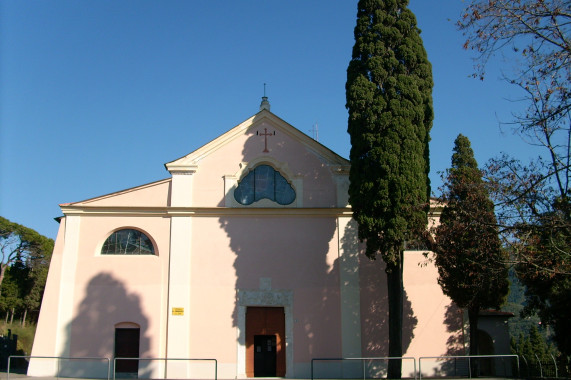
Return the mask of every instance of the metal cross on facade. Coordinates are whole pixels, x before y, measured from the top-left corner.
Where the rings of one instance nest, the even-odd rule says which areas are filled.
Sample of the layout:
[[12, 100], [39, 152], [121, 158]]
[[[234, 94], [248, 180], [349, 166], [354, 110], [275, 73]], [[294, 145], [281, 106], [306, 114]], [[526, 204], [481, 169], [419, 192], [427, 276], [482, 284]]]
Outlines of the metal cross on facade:
[[275, 130], [273, 133], [269, 133], [267, 132], [267, 128], [264, 128], [264, 133], [260, 133], [257, 131], [256, 130], [256, 135], [264, 136], [265, 138], [265, 147], [263, 151], [264, 153], [268, 153], [269, 151], [267, 147], [267, 137], [275, 135]]

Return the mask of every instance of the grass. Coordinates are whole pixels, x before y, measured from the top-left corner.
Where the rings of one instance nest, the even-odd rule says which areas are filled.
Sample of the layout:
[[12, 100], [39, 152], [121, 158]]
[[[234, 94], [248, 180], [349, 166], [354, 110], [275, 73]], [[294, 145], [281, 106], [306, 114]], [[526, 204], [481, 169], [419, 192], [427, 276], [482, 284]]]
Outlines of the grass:
[[10, 329], [12, 335], [18, 335], [17, 346], [17, 355], [31, 355], [31, 352], [36, 329], [36, 324], [29, 324], [23, 328], [18, 321], [17, 323], [11, 323], [13, 324], [0, 323], [0, 331], [4, 336], [8, 336], [8, 330]]

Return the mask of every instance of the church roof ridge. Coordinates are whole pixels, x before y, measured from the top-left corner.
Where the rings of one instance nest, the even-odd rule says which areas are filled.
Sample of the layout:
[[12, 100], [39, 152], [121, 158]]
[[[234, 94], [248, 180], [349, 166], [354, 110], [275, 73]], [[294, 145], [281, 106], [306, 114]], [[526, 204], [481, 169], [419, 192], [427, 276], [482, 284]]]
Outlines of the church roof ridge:
[[327, 160], [331, 165], [344, 166], [349, 166], [349, 161], [321, 143], [315, 140], [275, 114], [267, 108], [261, 108], [260, 111], [232, 128], [226, 132], [187, 154], [164, 164], [165, 168], [170, 171], [182, 166], [195, 165], [203, 158], [227, 143], [262, 120], [267, 119], [271, 121], [276, 127], [284, 132]]

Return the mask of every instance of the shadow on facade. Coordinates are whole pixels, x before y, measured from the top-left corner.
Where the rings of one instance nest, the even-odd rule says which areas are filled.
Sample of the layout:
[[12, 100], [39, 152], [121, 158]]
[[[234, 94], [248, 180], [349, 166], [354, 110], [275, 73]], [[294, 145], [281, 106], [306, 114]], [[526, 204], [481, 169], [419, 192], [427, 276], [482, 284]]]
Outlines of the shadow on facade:
[[238, 328], [238, 342], [242, 345], [246, 345], [246, 313], [248, 307], [283, 307], [285, 315], [286, 369], [291, 372], [294, 358], [296, 362], [306, 362], [308, 368], [312, 357], [337, 357], [341, 355], [339, 333], [341, 326], [339, 315], [339, 278], [337, 262], [327, 263], [327, 252], [336, 227], [334, 219], [315, 218], [245, 217], [220, 218], [220, 223], [231, 239], [231, 247], [235, 255], [236, 287], [238, 294], [233, 314], [233, 325]]
[[[336, 216], [325, 217], [289, 214], [287, 209], [276, 207], [267, 216], [251, 215], [226, 216], [219, 218], [219, 224], [229, 237], [231, 249], [235, 255], [235, 265], [237, 297], [232, 317], [234, 326], [238, 328], [238, 345], [244, 345], [243, 352], [238, 351], [238, 359], [247, 352], [246, 311], [249, 306], [285, 307], [286, 321], [286, 351], [287, 371], [284, 376], [309, 377], [312, 358], [373, 357], [388, 357], [388, 302], [386, 276], [382, 259], [372, 263], [365, 257], [358, 243], [356, 226], [354, 222], [348, 224], [343, 232], [344, 238], [338, 241], [338, 221]], [[259, 158], [267, 153], [269, 166], [274, 162], [286, 162], [292, 176], [303, 179], [303, 192], [297, 193], [297, 197], [303, 197], [303, 208], [333, 208], [337, 206], [336, 185], [329, 168], [308, 151], [300, 152], [292, 157], [290, 150], [296, 148], [289, 138], [280, 139], [279, 132], [265, 137], [256, 134], [256, 129], [264, 133], [264, 126], [252, 129], [243, 149], [243, 162], [264, 162]], [[362, 376], [362, 364], [338, 362], [324, 365], [316, 377], [350, 378], [356, 374]], [[404, 295], [403, 352], [407, 350], [413, 338], [417, 321], [405, 291]], [[386, 363], [375, 362], [367, 363], [368, 377], [380, 377], [386, 375]], [[295, 171], [301, 167], [312, 167], [306, 172]], [[269, 152], [263, 153], [266, 137]], [[338, 243], [342, 252], [353, 253], [338, 255]], [[257, 208], [255, 203], [247, 207]]]
[[[360, 255], [361, 287], [361, 307], [363, 339], [363, 357], [389, 357], [388, 293], [385, 266], [380, 257], [372, 262], [363, 254]], [[407, 351], [414, 337], [414, 331], [418, 322], [405, 289], [403, 291], [403, 323], [402, 342], [403, 354]], [[369, 372], [371, 378], [385, 377], [387, 373], [387, 361], [371, 361]], [[412, 362], [403, 361], [403, 376], [413, 375]], [[410, 364], [410, 371], [407, 364]]]
[[[444, 356], [463, 356], [468, 354], [464, 344], [465, 343], [463, 311], [453, 303], [450, 303], [446, 309], [444, 322], [446, 326], [446, 330], [449, 335], [446, 344], [447, 351]], [[464, 376], [469, 376], [469, 368], [468, 361], [463, 359], [444, 359], [439, 366], [434, 367], [432, 376], [436, 377], [453, 376], [463, 377]]]
[[[63, 354], [63, 356], [82, 357], [106, 357], [111, 358], [111, 365], [113, 368], [113, 358], [115, 354], [115, 327], [139, 328], [139, 357], [148, 357], [150, 350], [150, 339], [148, 335], [148, 320], [143, 314], [139, 296], [128, 291], [122, 282], [108, 273], [101, 273], [90, 280], [85, 290], [85, 295], [79, 306], [77, 315], [67, 327], [69, 340], [64, 347], [68, 347], [71, 355]], [[63, 377], [86, 378], [107, 378], [107, 363], [103, 361], [87, 360], [62, 360], [59, 369], [59, 376]], [[139, 361], [135, 367], [136, 373], [118, 373], [116, 377], [130, 377], [149, 378], [151, 374], [150, 362], [146, 361]]]
[[450, 335], [447, 341], [447, 349], [446, 356], [453, 356], [466, 355], [467, 353], [464, 344], [464, 325], [463, 310], [458, 307], [453, 303], [450, 303], [446, 309], [444, 322], [446, 326], [447, 331]]
[[[238, 330], [238, 363], [253, 352], [252, 342], [246, 331], [248, 307], [284, 307], [285, 317], [285, 363], [278, 363], [278, 376], [297, 376], [308, 377], [312, 357], [339, 357], [341, 353], [341, 332], [339, 269], [336, 245], [337, 220], [335, 216], [296, 215], [291, 213], [292, 208], [275, 205], [267, 215], [241, 215], [220, 217], [219, 224], [230, 239], [230, 247], [235, 256], [234, 264], [237, 294], [235, 306], [232, 316], [233, 324]], [[275, 162], [286, 163], [289, 173], [283, 176], [290, 180], [290, 176], [303, 180], [303, 189], [296, 189], [296, 198], [303, 197], [303, 207], [332, 208], [336, 203], [335, 184], [329, 170], [312, 152], [299, 149], [300, 144], [287, 136], [280, 136], [280, 130], [276, 135], [268, 128], [269, 137], [257, 136], [255, 131], [264, 132], [264, 124], [251, 130], [242, 152], [244, 162], [257, 162], [270, 165]], [[252, 375], [252, 364], [246, 364], [248, 374]], [[301, 172], [301, 167], [313, 169], [307, 172]], [[266, 138], [269, 152], [264, 152]], [[253, 203], [249, 208], [258, 208], [257, 203]], [[286, 373], [279, 373], [281, 364]], [[271, 158], [264, 162], [264, 155]], [[313, 161], [316, 165], [304, 165]]]

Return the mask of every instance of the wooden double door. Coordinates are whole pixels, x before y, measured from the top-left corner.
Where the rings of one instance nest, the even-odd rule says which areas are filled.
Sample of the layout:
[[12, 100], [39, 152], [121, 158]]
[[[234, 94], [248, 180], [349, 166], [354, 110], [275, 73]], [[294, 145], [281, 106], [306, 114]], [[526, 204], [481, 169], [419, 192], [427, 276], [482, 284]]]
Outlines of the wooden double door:
[[285, 377], [285, 316], [283, 307], [248, 307], [246, 311], [246, 372], [248, 377]]

